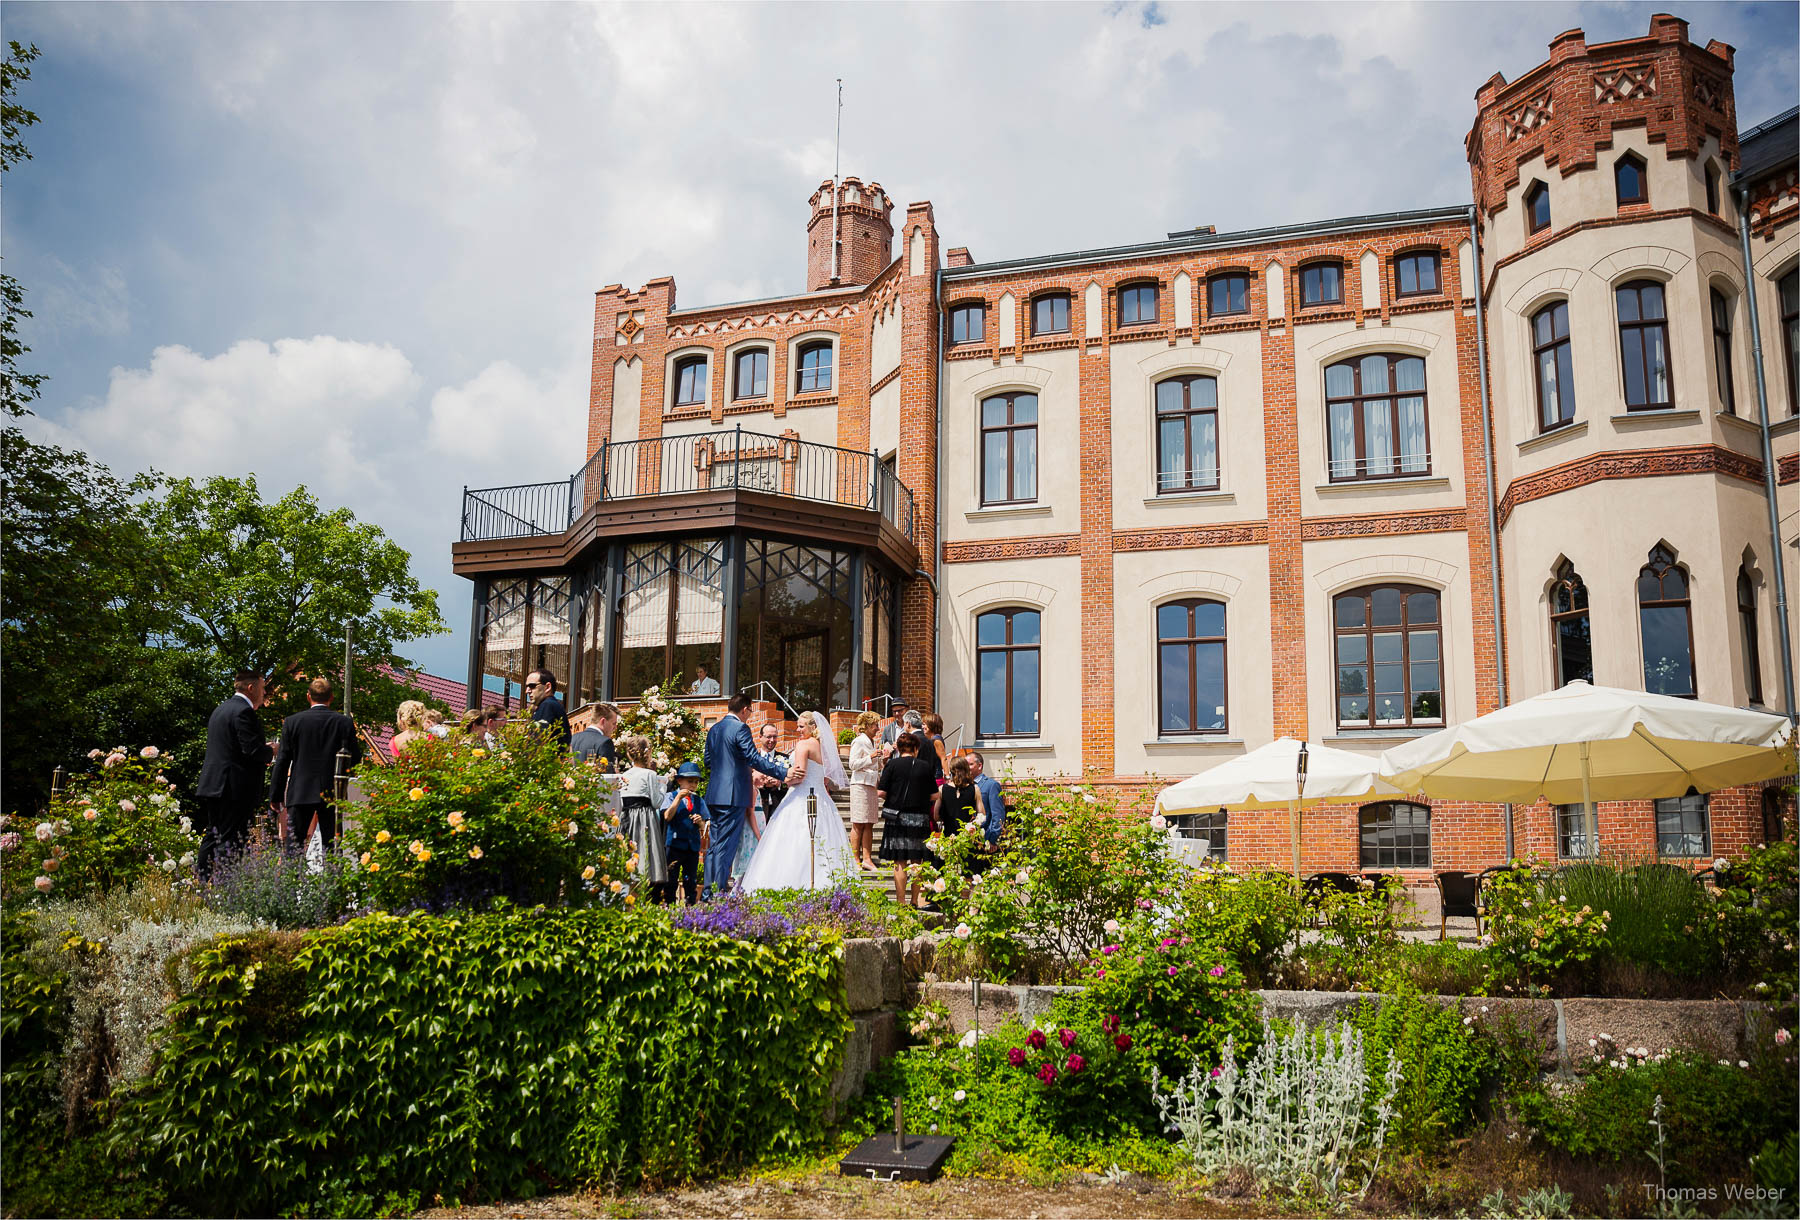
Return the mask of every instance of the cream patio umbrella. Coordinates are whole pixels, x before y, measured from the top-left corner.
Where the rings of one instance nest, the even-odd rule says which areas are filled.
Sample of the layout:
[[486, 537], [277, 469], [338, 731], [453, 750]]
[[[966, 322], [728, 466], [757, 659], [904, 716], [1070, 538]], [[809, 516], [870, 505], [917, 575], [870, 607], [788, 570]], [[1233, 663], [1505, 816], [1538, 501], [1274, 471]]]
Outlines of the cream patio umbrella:
[[1598, 849], [1595, 800], [1651, 799], [1684, 795], [1691, 788], [1703, 792], [1793, 773], [1790, 722], [1782, 716], [1632, 690], [1595, 686], [1579, 680], [1388, 750], [1382, 755], [1381, 776], [1402, 789], [1448, 799], [1529, 804], [1539, 800], [1584, 806], [1587, 843]]
[[1299, 876], [1301, 809], [1319, 804], [1360, 802], [1372, 797], [1402, 796], [1405, 792], [1386, 783], [1378, 776], [1379, 759], [1283, 737], [1164, 789], [1157, 797], [1156, 812], [1162, 815], [1225, 809], [1252, 810], [1286, 808], [1289, 812], [1294, 874]]

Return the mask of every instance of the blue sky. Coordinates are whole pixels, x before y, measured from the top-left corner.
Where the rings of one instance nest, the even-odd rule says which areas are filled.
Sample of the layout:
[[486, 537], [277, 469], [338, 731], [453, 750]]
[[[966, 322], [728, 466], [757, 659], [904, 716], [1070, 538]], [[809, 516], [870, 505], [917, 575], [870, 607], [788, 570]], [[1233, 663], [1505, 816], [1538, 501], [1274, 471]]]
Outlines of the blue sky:
[[[1228, 229], [1468, 201], [1463, 145], [1477, 87], [1498, 69], [1512, 79], [1542, 60], [1551, 36], [1581, 26], [1591, 43], [1641, 34], [1664, 4], [1150, 5], [151, 5], [6, 3], [3, 34], [42, 49], [23, 98], [44, 120], [27, 134], [35, 157], [6, 179], [0, 254], [28, 291], [30, 366], [50, 375], [36, 431], [115, 465], [197, 475], [254, 471], [271, 498], [299, 483], [379, 524], [411, 551], [419, 580], [437, 589], [454, 632], [411, 649], [431, 671], [461, 677], [467, 659], [468, 586], [448, 570], [462, 487], [560, 479], [582, 463], [593, 289], [673, 274], [685, 306], [801, 290], [808, 195], [830, 171], [833, 77], [845, 77], [844, 171], [880, 180], [897, 203], [932, 199], [945, 246], [967, 245], [981, 261], [1145, 239], [1204, 222]], [[1716, 38], [1737, 47], [1736, 104], [1745, 127], [1794, 104], [1800, 6], [1784, 3], [1677, 6], [1697, 44]]]

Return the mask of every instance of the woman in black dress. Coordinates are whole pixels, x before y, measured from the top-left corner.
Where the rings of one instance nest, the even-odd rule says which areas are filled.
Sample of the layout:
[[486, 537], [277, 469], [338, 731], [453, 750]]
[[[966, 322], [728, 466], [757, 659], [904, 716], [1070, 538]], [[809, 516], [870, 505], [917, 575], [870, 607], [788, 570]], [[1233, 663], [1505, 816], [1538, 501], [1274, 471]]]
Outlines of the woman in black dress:
[[953, 836], [976, 817], [980, 807], [979, 793], [974, 783], [971, 764], [967, 758], [959, 756], [951, 763], [949, 779], [940, 790], [938, 815], [941, 828], [946, 837]]
[[[920, 738], [908, 732], [897, 740], [895, 754], [884, 767], [877, 786], [884, 824], [881, 858], [894, 864], [896, 902], [908, 903], [907, 884], [908, 863], [933, 859], [926, 841], [931, 831], [937, 796], [935, 763], [920, 756]], [[919, 887], [916, 881], [911, 886], [911, 903], [917, 905]]]

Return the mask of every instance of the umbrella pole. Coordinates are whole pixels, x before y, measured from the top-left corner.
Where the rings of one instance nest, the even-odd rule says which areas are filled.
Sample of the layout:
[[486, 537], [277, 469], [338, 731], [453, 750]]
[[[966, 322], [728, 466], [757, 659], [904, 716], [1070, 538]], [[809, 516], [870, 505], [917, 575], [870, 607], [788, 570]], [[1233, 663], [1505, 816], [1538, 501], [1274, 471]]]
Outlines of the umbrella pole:
[[1588, 855], [1598, 858], [1597, 815], [1591, 792], [1589, 752], [1589, 743], [1583, 742], [1580, 747], [1581, 773], [1585, 826], [1587, 835]]

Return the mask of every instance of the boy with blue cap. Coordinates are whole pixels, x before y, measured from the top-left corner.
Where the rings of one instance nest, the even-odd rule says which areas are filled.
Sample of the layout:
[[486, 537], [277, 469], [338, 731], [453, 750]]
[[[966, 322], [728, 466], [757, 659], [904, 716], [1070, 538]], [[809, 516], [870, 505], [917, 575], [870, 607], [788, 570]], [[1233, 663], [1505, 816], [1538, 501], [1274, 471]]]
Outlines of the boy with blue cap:
[[702, 774], [698, 764], [690, 760], [681, 764], [675, 771], [676, 789], [662, 811], [667, 830], [667, 881], [656, 887], [655, 902], [672, 904], [677, 883], [681, 884], [687, 905], [694, 905], [698, 899], [698, 867], [706, 821], [697, 790]]

